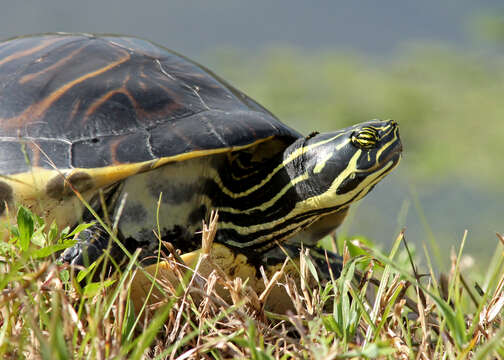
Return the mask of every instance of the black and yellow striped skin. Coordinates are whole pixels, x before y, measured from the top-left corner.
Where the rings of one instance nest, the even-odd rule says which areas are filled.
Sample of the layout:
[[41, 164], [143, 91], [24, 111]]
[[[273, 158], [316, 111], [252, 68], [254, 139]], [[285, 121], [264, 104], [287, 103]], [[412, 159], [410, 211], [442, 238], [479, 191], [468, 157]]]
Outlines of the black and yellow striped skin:
[[[76, 191], [102, 211], [96, 199], [101, 188], [111, 198], [107, 212], [119, 218], [119, 238], [131, 249], [138, 247], [152, 250], [158, 247], [158, 240], [151, 231], [156, 228], [156, 203], [162, 193], [160, 216], [161, 237], [186, 253], [199, 247], [201, 220], [213, 209], [218, 209], [220, 217], [216, 241], [238, 253], [245, 254], [251, 263], [259, 264], [278, 259], [273, 253], [281, 242], [297, 247], [301, 241], [312, 247], [320, 237], [336, 228], [343, 220], [349, 206], [363, 197], [398, 164], [402, 151], [397, 124], [393, 121], [370, 121], [330, 133], [302, 136], [282, 123], [261, 106], [203, 67], [167, 49], [137, 38], [80, 34], [49, 34], [9, 40], [0, 44], [0, 221], [12, 220], [17, 204], [23, 204], [45, 218], [48, 223], [55, 219], [59, 226], [72, 226], [88, 216], [81, 202], [75, 195]], [[100, 229], [93, 229], [80, 236], [85, 242], [64, 253], [64, 260], [82, 265], [84, 248], [92, 244], [96, 250], [92, 260], [101, 254], [109, 239], [96, 238]], [[127, 195], [125, 206], [118, 208], [116, 203]]]
[[[401, 147], [397, 124], [393, 121], [374, 121], [357, 125], [331, 133], [323, 134], [297, 140], [279, 155], [280, 159], [272, 159], [258, 171], [253, 167], [254, 174], [238, 181], [232, 171], [227, 174], [223, 172], [218, 181], [213, 181], [210, 193], [213, 197], [212, 206], [219, 209], [220, 221], [218, 238], [230, 246], [260, 253], [290, 238], [295, 234], [327, 215], [342, 211], [367, 194], [377, 182], [394, 169], [400, 159]], [[369, 129], [375, 130], [374, 146], [357, 147], [353, 139]]]

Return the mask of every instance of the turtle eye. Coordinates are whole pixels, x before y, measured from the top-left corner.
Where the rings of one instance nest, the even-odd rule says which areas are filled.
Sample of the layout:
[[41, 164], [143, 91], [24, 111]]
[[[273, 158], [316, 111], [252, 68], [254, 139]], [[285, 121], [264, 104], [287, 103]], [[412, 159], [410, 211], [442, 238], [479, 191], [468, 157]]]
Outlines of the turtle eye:
[[375, 127], [366, 127], [354, 132], [351, 137], [351, 141], [353, 145], [359, 148], [367, 150], [375, 147], [379, 140], [378, 131]]

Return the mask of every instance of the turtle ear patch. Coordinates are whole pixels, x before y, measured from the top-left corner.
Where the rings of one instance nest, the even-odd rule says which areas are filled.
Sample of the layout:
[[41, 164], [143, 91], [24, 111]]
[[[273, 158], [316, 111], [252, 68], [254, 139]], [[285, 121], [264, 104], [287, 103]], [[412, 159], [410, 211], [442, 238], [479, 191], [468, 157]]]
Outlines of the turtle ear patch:
[[7, 204], [11, 203], [13, 199], [13, 191], [11, 187], [7, 183], [0, 181], [0, 216], [4, 215], [4, 214]]

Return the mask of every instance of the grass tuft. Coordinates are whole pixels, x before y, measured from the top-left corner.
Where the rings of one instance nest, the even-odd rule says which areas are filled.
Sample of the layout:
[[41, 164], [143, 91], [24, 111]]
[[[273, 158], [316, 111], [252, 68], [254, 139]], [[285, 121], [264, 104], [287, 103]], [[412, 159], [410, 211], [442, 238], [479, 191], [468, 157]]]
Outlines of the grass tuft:
[[[340, 277], [322, 284], [308, 250], [301, 251], [298, 279], [293, 279], [281, 269], [269, 277], [263, 272], [264, 290], [257, 294], [243, 279], [229, 277], [216, 263], [208, 276], [202, 277], [198, 270], [202, 263], [211, 262], [212, 241], [216, 231], [217, 215], [213, 215], [203, 232], [203, 252], [193, 272], [189, 271], [174, 251], [165, 258], [180, 286], [156, 277], [153, 287], [164, 295], [134, 310], [130, 289], [135, 273], [143, 270], [136, 267], [138, 252], [134, 254], [121, 274], [104, 281], [88, 283], [84, 289], [77, 288], [66, 265], [58, 264], [55, 258], [56, 252], [73, 244], [75, 232], [39, 231], [46, 225], [24, 208], [18, 212], [18, 227], [11, 230], [12, 240], [0, 246], [0, 358], [57, 359], [225, 359], [232, 358], [255, 359], [287, 359], [291, 358], [326, 359], [372, 358], [415, 359], [502, 358], [504, 354], [502, 310], [504, 306], [504, 237], [497, 233], [499, 258], [488, 265], [488, 279], [484, 285], [468, 286], [478, 277], [464, 261], [465, 235], [457, 252], [452, 254], [450, 271], [434, 279], [435, 270], [428, 267], [429, 276], [421, 275], [411, 261], [405, 261], [404, 232], [400, 232], [389, 254], [348, 241], [343, 249], [344, 267]], [[267, 311], [264, 305], [278, 284], [283, 287], [292, 301], [293, 309], [284, 314]], [[350, 248], [358, 247], [360, 256], [350, 257]], [[222, 297], [219, 288], [229, 292], [229, 298]]]

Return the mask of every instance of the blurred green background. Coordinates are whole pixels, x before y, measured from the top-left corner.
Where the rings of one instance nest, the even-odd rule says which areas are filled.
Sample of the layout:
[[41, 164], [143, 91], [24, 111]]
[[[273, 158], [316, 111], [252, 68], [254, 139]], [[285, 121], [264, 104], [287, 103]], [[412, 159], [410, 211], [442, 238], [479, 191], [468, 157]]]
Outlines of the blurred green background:
[[132, 0], [92, 1], [75, 3], [53, 0], [41, 2], [24, 0], [4, 4], [0, 17], [0, 38], [32, 33], [66, 31], [125, 33], [150, 39], [184, 54], [205, 65], [268, 108], [286, 123], [305, 133], [315, 130], [326, 131], [375, 118], [393, 118], [399, 122], [405, 150], [402, 165], [355, 208], [340, 233], [350, 235], [362, 235], [388, 248], [400, 228], [407, 226], [406, 238], [420, 251], [424, 241], [434, 254], [439, 253], [446, 269], [450, 247], [459, 245], [465, 229], [469, 230], [466, 251], [482, 265], [493, 255], [497, 241], [494, 232], [503, 232], [504, 191], [502, 186], [504, 146], [504, 4], [497, 0], [394, 1], [378, 2], [369, 0], [356, 2], [286, 0], [249, 2], [240, 0], [193, 1], [189, 0], [136, 2]]
[[[392, 118], [398, 120], [405, 149], [403, 160], [398, 169], [353, 210], [351, 221], [343, 230], [347, 235], [360, 234], [378, 242], [391, 243], [399, 228], [407, 226], [407, 239], [416, 244], [435, 239], [444, 262], [449, 261], [448, 252], [452, 246], [460, 243], [464, 230], [469, 230], [467, 252], [481, 260], [488, 259], [496, 245], [495, 231], [502, 231], [503, 202], [504, 108], [502, 101], [504, 90], [503, 59], [497, 55], [489, 58], [468, 54], [463, 51], [436, 46], [425, 45], [404, 49], [396, 58], [377, 63], [362, 55], [326, 51], [308, 54], [297, 49], [277, 48], [264, 51], [258, 56], [252, 55], [244, 59], [242, 54], [234, 51], [218, 52], [214, 61], [224, 67], [221, 73], [294, 127], [306, 133], [314, 130], [325, 131], [374, 118]], [[246, 68], [258, 69], [256, 76], [251, 77]]]

